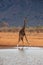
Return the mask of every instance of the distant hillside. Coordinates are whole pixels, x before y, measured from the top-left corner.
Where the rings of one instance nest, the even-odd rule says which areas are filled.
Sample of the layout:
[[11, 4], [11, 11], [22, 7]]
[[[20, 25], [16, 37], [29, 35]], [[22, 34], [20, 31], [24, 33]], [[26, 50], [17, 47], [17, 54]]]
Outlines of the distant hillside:
[[0, 27], [8, 27], [10, 25], [6, 22], [0, 22]]

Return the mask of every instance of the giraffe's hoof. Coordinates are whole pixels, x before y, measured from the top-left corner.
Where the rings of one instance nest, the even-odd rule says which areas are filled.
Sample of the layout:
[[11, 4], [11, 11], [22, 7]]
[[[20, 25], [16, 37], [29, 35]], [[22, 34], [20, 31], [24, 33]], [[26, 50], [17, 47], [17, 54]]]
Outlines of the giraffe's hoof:
[[17, 49], [22, 50], [23, 50], [23, 47], [21, 47]]
[[17, 48], [19, 46], [17, 43]]

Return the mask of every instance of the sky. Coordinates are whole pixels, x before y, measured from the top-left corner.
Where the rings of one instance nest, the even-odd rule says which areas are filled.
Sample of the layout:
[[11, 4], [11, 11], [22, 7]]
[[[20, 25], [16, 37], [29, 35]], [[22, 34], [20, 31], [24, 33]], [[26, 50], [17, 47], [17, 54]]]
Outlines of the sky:
[[12, 26], [22, 26], [23, 24], [24, 18], [27, 17], [28, 23], [27, 21], [27, 26], [36, 26], [40, 24], [41, 25], [43, 25], [43, 0], [0, 0], [0, 22], [5, 22], [3, 21], [8, 22], [9, 25]]

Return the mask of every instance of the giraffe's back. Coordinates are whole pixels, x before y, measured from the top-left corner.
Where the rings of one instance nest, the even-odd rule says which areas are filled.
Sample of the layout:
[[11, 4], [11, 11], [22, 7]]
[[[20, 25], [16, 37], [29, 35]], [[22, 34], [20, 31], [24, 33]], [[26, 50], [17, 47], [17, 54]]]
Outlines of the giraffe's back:
[[24, 30], [20, 30], [20, 35], [24, 36], [25, 35], [25, 31]]

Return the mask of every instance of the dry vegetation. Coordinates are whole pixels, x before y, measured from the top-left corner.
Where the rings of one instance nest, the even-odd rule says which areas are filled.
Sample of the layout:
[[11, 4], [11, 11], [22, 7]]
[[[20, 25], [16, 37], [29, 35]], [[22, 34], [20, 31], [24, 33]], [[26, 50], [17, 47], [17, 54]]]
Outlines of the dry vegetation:
[[[20, 28], [16, 28], [12, 27], [11, 28], [5, 27], [4, 28], [0, 28], [0, 46], [6, 45], [9, 46], [16, 46], [18, 42], [18, 36]], [[19, 45], [32, 46], [43, 46], [43, 28], [38, 29], [36, 28], [26, 28], [26, 35], [29, 43], [28, 45], [26, 41], [24, 37], [24, 45], [21, 41], [19, 44]]]

